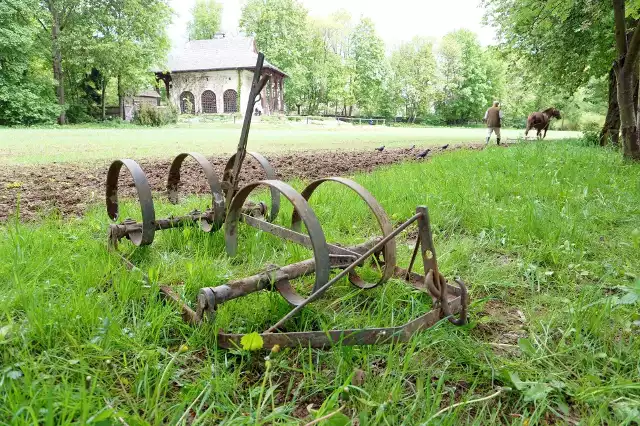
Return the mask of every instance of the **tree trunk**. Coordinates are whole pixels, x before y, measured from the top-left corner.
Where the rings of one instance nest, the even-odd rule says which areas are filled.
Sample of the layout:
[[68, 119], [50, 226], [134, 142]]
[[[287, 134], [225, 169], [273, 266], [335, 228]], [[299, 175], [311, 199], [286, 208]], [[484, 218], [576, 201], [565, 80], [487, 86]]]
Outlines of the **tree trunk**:
[[618, 59], [614, 65], [616, 69], [618, 103], [620, 111], [620, 118], [623, 142], [623, 156], [629, 159], [640, 161], [640, 145], [638, 137], [638, 126], [636, 114], [636, 103], [634, 103], [637, 90], [635, 84], [634, 74], [637, 66], [638, 52], [640, 48], [640, 25], [636, 24], [630, 43], [627, 39], [625, 11], [625, 0], [613, 0], [615, 24], [616, 47], [618, 52]]
[[121, 77], [119, 74], [117, 77], [117, 86], [119, 105], [119, 115], [122, 120], [126, 120], [124, 105], [124, 100], [121, 82]]
[[106, 92], [107, 78], [103, 77], [102, 81], [101, 102], [101, 113], [102, 121], [106, 121]]
[[56, 90], [59, 105], [61, 108], [60, 114], [58, 118], [58, 123], [62, 125], [66, 124], [65, 98], [63, 73], [62, 66], [62, 56], [59, 42], [60, 24], [57, 12], [58, 11], [52, 10], [52, 20], [53, 20], [51, 32], [52, 38], [52, 49], [53, 69], [54, 79], [57, 85]]
[[620, 116], [623, 144], [623, 155], [628, 158], [635, 160], [640, 160], [640, 146], [638, 143], [638, 132], [636, 118], [636, 107], [634, 104], [635, 93], [633, 81], [633, 71], [624, 66], [619, 68], [617, 79], [618, 100], [620, 111]]
[[601, 146], [606, 146], [610, 139], [612, 144], [616, 146], [619, 144], [620, 120], [620, 114], [617, 95], [617, 84], [614, 66], [612, 67], [609, 73], [609, 91], [608, 108], [604, 125], [601, 131], [599, 139]]

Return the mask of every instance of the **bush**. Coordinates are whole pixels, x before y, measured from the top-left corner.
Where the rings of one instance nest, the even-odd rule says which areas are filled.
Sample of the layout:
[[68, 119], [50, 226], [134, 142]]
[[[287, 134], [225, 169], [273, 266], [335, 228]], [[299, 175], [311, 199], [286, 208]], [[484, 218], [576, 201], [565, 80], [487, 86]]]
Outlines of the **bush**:
[[599, 123], [594, 121], [590, 121], [585, 123], [582, 127], [583, 135], [581, 139], [583, 145], [590, 146], [595, 146], [599, 145], [599, 138], [601, 127]]
[[157, 107], [144, 103], [135, 109], [133, 120], [134, 123], [139, 125], [159, 127], [164, 125], [177, 123], [178, 119], [178, 113], [176, 107], [172, 105], [164, 107]]
[[41, 124], [50, 124], [55, 123], [57, 117], [60, 112], [60, 108], [57, 104], [51, 88], [37, 82], [7, 80], [0, 78], [0, 125], [5, 126], [13, 126], [24, 125], [29, 126]]
[[68, 106], [66, 113], [67, 122], [70, 124], [88, 123], [92, 123], [97, 121], [95, 117], [88, 113], [89, 109], [86, 103], [81, 101], [79, 102], [73, 103]]

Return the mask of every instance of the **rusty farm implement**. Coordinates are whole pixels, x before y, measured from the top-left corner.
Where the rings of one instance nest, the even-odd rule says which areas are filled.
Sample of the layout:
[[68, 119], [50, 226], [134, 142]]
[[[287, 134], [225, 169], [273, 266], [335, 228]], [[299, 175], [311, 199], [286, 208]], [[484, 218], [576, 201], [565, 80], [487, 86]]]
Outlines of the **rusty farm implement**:
[[[253, 109], [269, 77], [262, 74], [263, 55], [259, 53], [237, 152], [228, 161], [221, 182], [212, 165], [203, 155], [192, 152], [179, 154], [171, 163], [167, 184], [167, 196], [172, 203], [177, 203], [181, 168], [184, 160], [190, 157], [197, 163], [206, 177], [211, 196], [211, 207], [202, 212], [194, 211], [179, 217], [156, 218], [150, 185], [142, 169], [135, 161], [128, 159], [114, 161], [109, 168], [106, 186], [106, 206], [109, 217], [116, 222], [119, 217], [118, 190], [119, 175], [124, 165], [131, 175], [140, 204], [142, 221], [127, 219], [109, 226], [109, 246], [116, 250], [120, 240], [127, 239], [135, 246], [150, 245], [158, 231], [180, 227], [195, 226], [208, 233], [224, 232], [226, 249], [229, 256], [235, 256], [238, 244], [238, 227], [249, 226], [313, 250], [313, 258], [280, 267], [271, 265], [263, 272], [218, 286], [200, 288], [194, 310], [169, 287], [160, 287], [161, 293], [181, 306], [183, 320], [195, 325], [205, 321], [214, 321], [217, 308], [227, 301], [261, 291], [277, 291], [292, 307], [291, 311], [261, 334], [265, 348], [290, 346], [325, 347], [333, 345], [366, 345], [408, 341], [413, 334], [430, 327], [445, 317], [453, 325], [466, 324], [468, 300], [466, 287], [462, 281], [456, 280], [457, 285], [449, 284], [439, 271], [427, 207], [418, 206], [411, 217], [394, 229], [382, 207], [366, 189], [354, 181], [339, 177], [328, 177], [311, 182], [300, 194], [285, 182], [277, 180], [274, 170], [266, 159], [258, 153], [247, 152], [246, 147]], [[318, 331], [284, 332], [282, 326], [309, 304], [322, 297], [326, 290], [345, 276], [356, 287], [365, 290], [383, 285], [390, 279], [399, 280], [431, 296], [434, 305], [431, 310], [403, 325], [384, 328], [370, 328]], [[365, 202], [380, 228], [380, 235], [372, 240], [350, 247], [328, 243], [319, 220], [308, 202], [317, 188], [324, 184], [337, 184], [352, 190]], [[402, 268], [396, 264], [396, 236], [413, 225], [419, 230], [408, 268]], [[266, 175], [266, 179], [253, 182], [239, 188], [240, 172], [247, 153], [258, 161]], [[281, 196], [294, 206], [289, 228], [273, 223], [279, 214]], [[221, 348], [239, 347], [243, 335], [217, 332], [217, 343]], [[314, 275], [313, 291], [306, 297], [297, 292], [292, 282], [297, 278]], [[249, 202], [249, 197], [258, 187], [268, 187], [271, 195], [270, 209], [265, 202]], [[368, 262], [372, 264], [379, 276], [375, 282], [367, 282], [356, 271]], [[423, 264], [425, 275], [413, 272], [414, 263], [419, 256]], [[136, 268], [128, 259], [121, 255], [128, 268]]]

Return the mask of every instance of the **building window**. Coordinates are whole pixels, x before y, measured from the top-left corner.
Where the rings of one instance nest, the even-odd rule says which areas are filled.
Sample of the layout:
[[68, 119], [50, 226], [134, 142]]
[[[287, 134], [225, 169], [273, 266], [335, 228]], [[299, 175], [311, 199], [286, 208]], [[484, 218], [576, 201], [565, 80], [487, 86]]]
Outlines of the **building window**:
[[195, 102], [194, 95], [188, 91], [183, 91], [180, 96], [180, 107], [181, 113], [185, 114], [195, 114]]
[[210, 90], [207, 90], [202, 93], [201, 99], [202, 109], [202, 113], [217, 113], [216, 96], [214, 92]]
[[224, 106], [224, 113], [234, 113], [238, 111], [237, 104], [237, 93], [234, 89], [229, 89], [224, 92], [223, 96]]

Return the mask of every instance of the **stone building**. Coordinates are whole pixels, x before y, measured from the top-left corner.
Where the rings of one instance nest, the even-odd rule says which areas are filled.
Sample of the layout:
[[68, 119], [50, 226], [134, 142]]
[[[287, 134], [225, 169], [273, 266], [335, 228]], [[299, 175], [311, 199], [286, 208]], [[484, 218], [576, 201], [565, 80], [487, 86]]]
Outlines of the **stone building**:
[[[251, 87], [257, 56], [257, 50], [253, 39], [245, 37], [230, 37], [218, 36], [213, 39], [191, 41], [169, 55], [167, 63], [166, 71], [156, 72], [156, 78], [164, 82], [168, 99], [183, 113], [197, 114], [206, 113], [244, 113]], [[255, 108], [262, 114], [270, 115], [284, 112], [283, 96], [285, 73], [265, 60], [262, 73], [270, 75], [270, 80], [261, 94], [261, 100]]]

